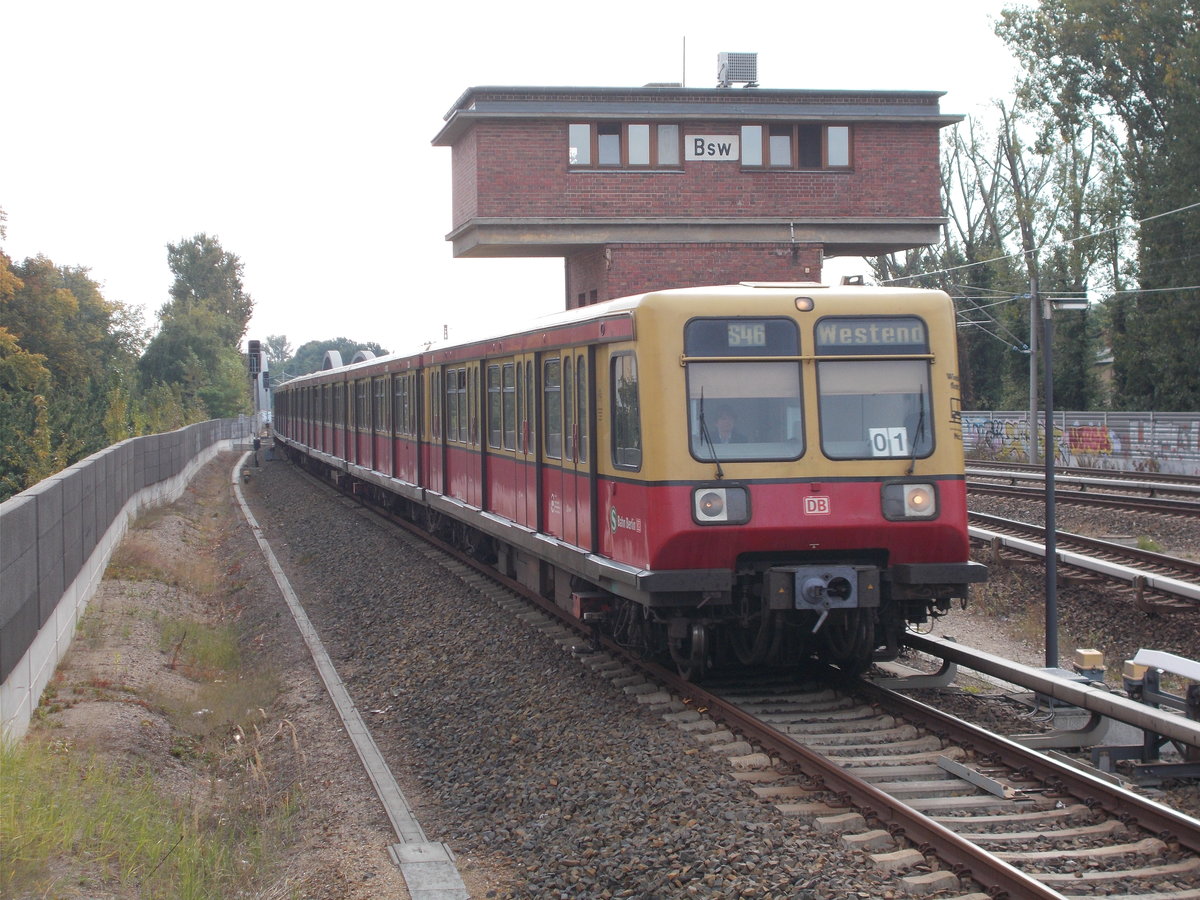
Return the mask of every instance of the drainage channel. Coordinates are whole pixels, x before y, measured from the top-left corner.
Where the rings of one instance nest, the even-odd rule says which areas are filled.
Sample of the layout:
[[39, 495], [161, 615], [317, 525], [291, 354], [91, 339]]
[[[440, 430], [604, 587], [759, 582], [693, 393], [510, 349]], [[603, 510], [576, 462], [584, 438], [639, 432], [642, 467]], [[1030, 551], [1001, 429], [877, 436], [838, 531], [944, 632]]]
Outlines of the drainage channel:
[[232, 482], [237, 501], [311, 654], [319, 674], [392, 825], [399, 842], [387, 848], [391, 857], [401, 870], [407, 889], [414, 900], [468, 900], [470, 895], [461, 879], [452, 850], [443, 843], [430, 841], [418, 821], [345, 687], [309, 618], [245, 500], [239, 481], [238, 475], [250, 454], [246, 453], [234, 467]]

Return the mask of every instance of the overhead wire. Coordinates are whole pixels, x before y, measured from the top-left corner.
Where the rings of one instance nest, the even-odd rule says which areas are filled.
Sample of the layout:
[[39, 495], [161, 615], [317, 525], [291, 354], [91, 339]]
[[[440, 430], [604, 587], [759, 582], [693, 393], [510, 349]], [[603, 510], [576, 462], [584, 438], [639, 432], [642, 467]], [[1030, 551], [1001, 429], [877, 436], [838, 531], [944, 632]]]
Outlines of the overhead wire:
[[[1114, 232], [1137, 227], [1151, 221], [1200, 208], [1200, 200], [1174, 209], [1148, 216], [1133, 222], [1113, 226], [1083, 235], [1051, 242], [1045, 242], [1032, 251], [1024, 251], [933, 271], [918, 273], [881, 280], [880, 284], [891, 284], [912, 280], [918, 278], [942, 275], [978, 267], [986, 264], [1023, 258], [1031, 253], [1037, 254], [1047, 249], [1069, 246], [1080, 241], [1100, 237]], [[1153, 289], [1125, 291], [1121, 293], [1133, 293], [1148, 292]], [[1168, 288], [1162, 290], [1179, 290], [1182, 288]]]

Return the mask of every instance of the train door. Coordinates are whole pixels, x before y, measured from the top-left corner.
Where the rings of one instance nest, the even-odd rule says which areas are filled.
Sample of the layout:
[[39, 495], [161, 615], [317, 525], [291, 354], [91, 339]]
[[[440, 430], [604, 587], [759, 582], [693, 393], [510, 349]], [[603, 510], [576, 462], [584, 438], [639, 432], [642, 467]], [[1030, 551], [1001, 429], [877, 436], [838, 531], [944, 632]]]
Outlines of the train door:
[[445, 493], [444, 472], [445, 450], [444, 427], [444, 414], [446, 407], [443, 386], [444, 374], [441, 368], [430, 369], [428, 381], [428, 400], [426, 405], [428, 410], [430, 439], [425, 448], [427, 467], [428, 487], [435, 492]]
[[590, 380], [590, 369], [586, 350], [564, 352], [558, 356], [542, 358], [543, 444], [545, 463], [542, 472], [544, 491], [543, 510], [545, 530], [573, 544], [590, 548], [592, 540], [591, 515], [592, 468]]
[[392, 424], [390, 394], [390, 386], [391, 376], [381, 376], [373, 379], [372, 423], [373, 433], [372, 449], [373, 453], [372, 468], [376, 471], [392, 474]]
[[347, 457], [346, 434], [346, 417], [345, 384], [342, 380], [332, 384], [333, 400], [333, 415], [332, 422], [333, 454], [342, 460]]
[[564, 537], [563, 504], [563, 465], [562, 358], [556, 355], [541, 357], [541, 411], [543, 464], [541, 468], [542, 492], [541, 531], [560, 537]]
[[518, 358], [516, 368], [517, 420], [518, 468], [516, 488], [518, 496], [517, 520], [528, 527], [540, 530], [538, 515], [538, 480], [539, 476], [538, 455], [537, 399], [536, 386], [537, 359], [534, 354]]
[[484, 397], [481, 372], [482, 364], [477, 361], [470, 364], [468, 371], [469, 438], [466, 459], [468, 487], [466, 497], [467, 502], [479, 508], [484, 508], [486, 491], [485, 440], [483, 422]]
[[564, 538], [579, 547], [592, 548], [592, 476], [593, 468], [591, 438], [592, 407], [590, 389], [591, 384], [589, 358], [586, 347], [574, 352], [563, 354], [562, 361], [563, 445], [563, 516]]

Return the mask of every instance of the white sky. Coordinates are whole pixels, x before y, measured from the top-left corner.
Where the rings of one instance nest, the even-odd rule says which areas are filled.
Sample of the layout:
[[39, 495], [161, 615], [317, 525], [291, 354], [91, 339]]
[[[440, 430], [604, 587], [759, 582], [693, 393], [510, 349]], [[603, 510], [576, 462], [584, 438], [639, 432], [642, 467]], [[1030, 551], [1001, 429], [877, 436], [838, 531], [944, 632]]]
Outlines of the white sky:
[[[718, 51], [757, 52], [762, 88], [944, 90], [941, 107], [945, 113], [980, 114], [991, 99], [1009, 96], [1015, 66], [991, 27], [1003, 0], [879, 0], [652, 3], [617, 0], [587, 5], [467, 0], [430, 4], [351, 0], [339, 4], [266, 0], [153, 0], [0, 0], [4, 33], [0, 78], [6, 102], [0, 146], [0, 205], [8, 214], [5, 251], [16, 261], [42, 253], [59, 265], [87, 266], [109, 299], [145, 307], [148, 325], [169, 293], [166, 245], [205, 231], [244, 262], [244, 285], [257, 305], [247, 337], [286, 334], [294, 349], [306, 341], [343, 336], [401, 351], [440, 337], [445, 324], [452, 339], [562, 308], [562, 260], [453, 260], [445, 235], [451, 228], [450, 149], [430, 146], [447, 112], [466, 87], [483, 85], [630, 86], [681, 80], [691, 87], [715, 87]], [[829, 263], [826, 278], [866, 266]]]

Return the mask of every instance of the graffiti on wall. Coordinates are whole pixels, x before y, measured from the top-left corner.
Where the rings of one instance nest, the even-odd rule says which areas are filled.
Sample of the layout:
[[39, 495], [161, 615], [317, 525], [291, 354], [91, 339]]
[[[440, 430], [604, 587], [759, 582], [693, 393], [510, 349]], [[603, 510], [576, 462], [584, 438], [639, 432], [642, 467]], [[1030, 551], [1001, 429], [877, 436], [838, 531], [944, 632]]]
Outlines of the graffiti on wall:
[[[1067, 413], [1055, 416], [1054, 435], [1055, 459], [1057, 465], [1104, 469], [1200, 475], [1200, 414], [1100, 413]], [[995, 461], [1029, 462], [1030, 434], [1027, 414], [1023, 412], [965, 413], [961, 416], [964, 447], [968, 459]], [[1045, 430], [1044, 421], [1038, 421], [1036, 457], [1042, 458]]]

